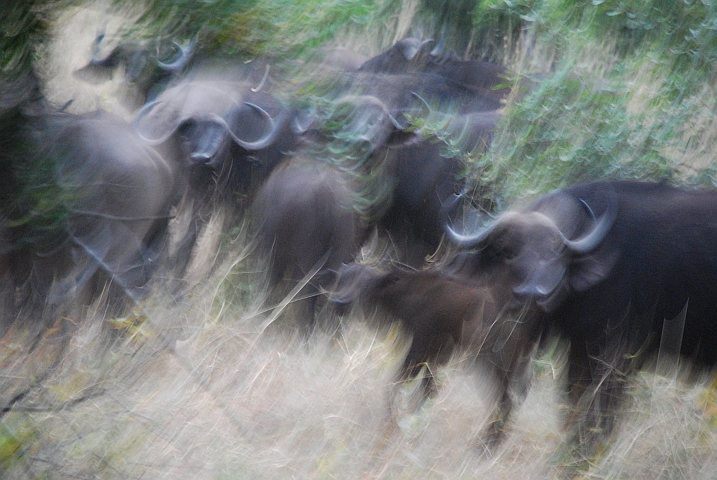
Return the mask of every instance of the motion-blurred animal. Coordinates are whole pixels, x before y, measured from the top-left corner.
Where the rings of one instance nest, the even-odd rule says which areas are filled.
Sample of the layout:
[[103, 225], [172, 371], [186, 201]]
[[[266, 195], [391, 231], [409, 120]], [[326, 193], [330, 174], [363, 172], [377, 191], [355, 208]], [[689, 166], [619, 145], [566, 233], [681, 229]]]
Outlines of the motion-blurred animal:
[[274, 288], [284, 282], [288, 287], [280, 292], [285, 294], [291, 289], [305, 282], [295, 296], [297, 322], [306, 335], [314, 329], [318, 293], [333, 282], [333, 273], [343, 263], [350, 262], [359, 248], [364, 236], [362, 220], [354, 204], [354, 194], [346, 178], [334, 167], [316, 160], [298, 156], [287, 161], [274, 170], [258, 191], [252, 206], [252, 220], [255, 224], [261, 253], [269, 259], [270, 285]]
[[178, 165], [184, 187], [182, 195], [187, 196], [193, 200], [190, 226], [179, 244], [176, 255], [176, 275], [183, 273], [200, 232], [211, 216], [214, 207], [218, 204], [229, 207], [233, 211], [242, 212], [246, 201], [292, 148], [296, 140], [296, 131], [293, 125], [293, 113], [274, 97], [262, 91], [254, 91], [252, 85], [217, 74], [217, 79], [209, 72], [205, 77], [187, 80], [163, 92], [158, 98], [141, 109], [134, 122], [139, 135]]
[[433, 42], [432, 40], [420, 41], [422, 40], [412, 37], [408, 37], [399, 41], [390, 48], [383, 52], [363, 62], [357, 70], [368, 73], [397, 74], [420, 71], [425, 71], [431, 55], [429, 49]]
[[155, 97], [186, 69], [193, 59], [194, 41], [183, 45], [176, 43], [170, 45], [160, 45], [158, 41], [151, 45], [128, 41], [117, 44], [107, 55], [100, 57], [99, 53], [106, 35], [102, 33], [95, 38], [91, 47], [92, 55], [88, 64], [72, 73], [77, 78], [86, 82], [96, 84], [110, 80], [121, 67], [124, 73], [125, 101], [128, 107], [133, 111]]
[[436, 75], [477, 94], [499, 101], [504, 99], [510, 94], [511, 88], [505, 85], [508, 81], [508, 71], [502, 66], [493, 63], [475, 60], [462, 60], [451, 56], [441, 55], [432, 50], [433, 46], [433, 40], [421, 40], [410, 37], [401, 40], [386, 51], [364, 62], [359, 68], [359, 72], [394, 75], [420, 72], [426, 74]]
[[438, 249], [444, 234], [444, 226], [447, 221], [458, 218], [463, 212], [463, 193], [467, 186], [466, 179], [462, 176], [465, 166], [461, 153], [447, 154], [450, 147], [460, 152], [476, 154], [484, 152], [490, 144], [495, 126], [501, 115], [496, 112], [480, 112], [451, 118], [445, 130], [450, 146], [446, 142], [433, 137], [386, 148], [375, 153], [386, 163], [386, 180], [394, 186], [390, 199], [390, 204], [378, 221], [379, 228], [387, 234], [398, 251], [400, 261], [415, 267], [422, 266], [426, 258]]
[[[338, 101], [348, 118], [341, 134], [350, 138], [364, 150], [357, 154], [355, 150], [346, 155], [350, 160], [343, 160], [345, 169], [359, 173], [358, 192], [363, 198], [369, 224], [378, 227], [381, 234], [385, 234], [395, 248], [399, 261], [417, 267], [422, 265], [426, 256], [435, 252], [444, 234], [444, 225], [447, 219], [454, 219], [461, 214], [465, 199], [466, 179], [461, 176], [465, 169], [464, 156], [480, 154], [488, 148], [496, 125], [503, 113], [498, 111], [488, 111], [459, 115], [435, 113], [442, 125], [440, 132], [427, 132], [397, 120], [383, 101], [376, 97], [368, 95], [355, 96], [347, 95]], [[350, 143], [342, 137], [337, 144]]]
[[[504, 425], [512, 410], [515, 402], [524, 399], [532, 376], [531, 361], [538, 337], [535, 323], [524, 322], [520, 314], [510, 315], [507, 306], [510, 294], [501, 284], [494, 286], [480, 286], [452, 278], [440, 269], [412, 270], [394, 266], [384, 273], [365, 265], [354, 263], [342, 267], [339, 271], [339, 281], [331, 297], [333, 302], [345, 306], [357, 302], [365, 309], [377, 308], [390, 315], [389, 321], [400, 320], [403, 332], [412, 339], [410, 348], [396, 376], [398, 385], [417, 376], [425, 364], [430, 370], [447, 361], [455, 348], [468, 355], [471, 366], [487, 372], [495, 383], [498, 400], [494, 418], [486, 430], [484, 439], [488, 448], [500, 442], [504, 435]], [[436, 393], [436, 384], [431, 374], [422, 379], [423, 399]]]
[[711, 347], [717, 342], [717, 311], [714, 306], [717, 295], [717, 190], [687, 190], [660, 183], [628, 181], [604, 181], [573, 186], [542, 197], [525, 210], [507, 212], [486, 230], [470, 235], [449, 234], [467, 251], [455, 260], [453, 270], [456, 275], [482, 284], [501, 285], [511, 291], [515, 308], [534, 306], [541, 327], [566, 337], [570, 343], [566, 392], [575, 410], [578, 439], [589, 446], [607, 438], [613, 429], [616, 412], [625, 398], [625, 375], [643, 366], [646, 360], [657, 354], [686, 358], [697, 368], [713, 368], [717, 363], [717, 350]]
[[4, 182], [8, 183], [7, 198], [3, 205], [4, 250], [14, 286], [39, 297], [40, 303], [58, 304], [72, 298], [86, 287], [102, 288], [105, 282], [126, 298], [137, 301], [145, 297], [150, 276], [160, 262], [176, 188], [176, 171], [171, 164], [137, 137], [129, 124], [117, 116], [101, 111], [78, 115], [67, 114], [49, 107], [39, 93], [2, 111], [3, 150], [1, 159], [10, 172]]

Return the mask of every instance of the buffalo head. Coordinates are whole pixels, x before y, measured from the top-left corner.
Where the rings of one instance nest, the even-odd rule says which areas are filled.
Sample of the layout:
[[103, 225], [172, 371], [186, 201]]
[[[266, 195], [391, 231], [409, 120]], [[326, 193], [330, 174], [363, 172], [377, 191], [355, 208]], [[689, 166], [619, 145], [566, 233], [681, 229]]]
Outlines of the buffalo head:
[[[266, 95], [252, 93], [248, 86], [232, 82], [210, 81], [194, 81], [181, 84], [166, 91], [155, 100], [142, 108], [135, 121], [138, 133], [150, 144], [160, 145], [174, 137], [179, 139], [185, 160], [217, 169], [230, 153], [232, 145], [236, 145], [247, 154], [265, 149], [277, 140], [278, 135], [286, 120], [286, 113], [277, 101]], [[280, 118], [274, 119], [267, 109], [272, 111]], [[264, 103], [263, 107], [256, 103]]]
[[463, 253], [456, 257], [451, 268], [456, 272], [487, 282], [499, 282], [509, 285], [516, 305], [532, 299], [544, 312], [551, 312], [559, 306], [570, 291], [584, 291], [603, 280], [609, 273], [615, 261], [615, 257], [610, 250], [599, 248], [616, 219], [617, 207], [614, 201], [608, 201], [607, 210], [597, 219], [588, 205], [572, 197], [559, 192], [543, 198], [526, 211], [510, 211], [503, 214], [490, 226], [476, 233], [464, 235], [447, 226], [448, 236], [463, 249], [470, 249], [472, 253]]
[[422, 41], [416, 38], [409, 37], [401, 40], [386, 51], [366, 61], [359, 67], [358, 71], [370, 73], [397, 74], [423, 70], [428, 59], [430, 50], [428, 47], [433, 43], [433, 40], [428, 40]]
[[131, 102], [139, 101], [139, 105], [156, 95], [167, 85], [174, 76], [183, 71], [193, 59], [194, 41], [183, 44], [174, 42], [170, 45], [163, 45], [158, 42], [152, 45], [133, 42], [121, 42], [105, 55], [99, 55], [106, 36], [102, 33], [96, 37], [91, 48], [92, 54], [91, 59], [87, 65], [73, 72], [74, 77], [86, 82], [96, 84], [110, 80], [121, 66], [124, 71], [124, 83], [134, 91], [135, 99]]

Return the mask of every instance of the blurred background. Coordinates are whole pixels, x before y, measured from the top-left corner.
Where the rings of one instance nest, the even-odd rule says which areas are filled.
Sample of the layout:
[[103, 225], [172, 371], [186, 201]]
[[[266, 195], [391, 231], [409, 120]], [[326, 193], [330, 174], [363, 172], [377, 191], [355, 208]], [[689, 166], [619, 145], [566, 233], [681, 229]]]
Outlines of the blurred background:
[[[459, 159], [460, 190], [470, 207], [465, 226], [561, 187], [602, 178], [664, 179], [681, 186], [715, 186], [717, 7], [708, 1], [397, 0], [161, 0], [151, 1], [12, 0], [3, 7], [0, 34], [0, 228], [3, 299], [0, 347], [0, 477], [21, 478], [713, 478], [717, 463], [717, 396], [709, 376], [684, 384], [681, 372], [643, 373], [631, 380], [630, 397], [615, 438], [598, 459], [581, 459], [565, 445], [561, 425], [561, 383], [565, 358], [560, 344], [546, 346], [534, 362], [533, 386], [512, 420], [505, 443], [491, 458], [479, 454], [479, 433], [491, 417], [492, 387], [457, 355], [437, 373], [440, 392], [417, 412], [403, 407], [396, 421], [388, 418], [389, 386], [407, 348], [396, 327], [375, 321], [374, 314], [355, 311], [341, 318], [329, 307], [318, 305], [316, 332], [302, 339], [291, 305], [297, 292], [275, 299], [246, 208], [258, 186], [213, 193], [234, 177], [193, 172], [180, 180], [184, 192], [212, 189], [210, 202], [168, 192], [162, 207], [143, 216], [164, 220], [169, 233], [156, 253], [151, 238], [156, 225], [115, 230], [114, 224], [86, 227], [77, 216], [106, 220], [126, 214], [116, 205], [141, 194], [124, 189], [105, 207], [96, 199], [89, 165], [69, 163], [94, 147], [105, 152], [134, 143], [103, 133], [138, 132], [155, 148], [164, 134], [152, 114], [171, 102], [163, 93], [189, 79], [224, 75], [251, 88], [242, 101], [257, 104], [265, 93], [280, 102], [254, 111], [256, 126], [296, 108], [295, 129], [321, 136], [322, 148], [313, 152], [362, 185], [358, 210], [370, 225], [389, 189], [360, 168], [371, 159], [380, 129], [356, 113], [355, 99], [375, 87], [354, 71], [407, 37], [426, 44], [434, 57], [499, 65], [501, 76], [489, 89], [506, 91], [491, 109], [490, 140], [464, 149], [454, 110], [436, 108], [424, 84], [416, 87], [411, 108], [391, 110], [391, 120], [441, 144], [443, 157]], [[372, 231], [357, 256], [365, 262], [385, 258], [391, 243]], [[74, 118], [93, 119], [99, 109], [117, 116], [116, 127], [76, 126]], [[84, 282], [98, 270], [112, 273], [122, 296], [100, 281]], [[80, 144], [69, 142], [73, 128], [104, 132]], [[210, 141], [195, 147], [193, 159], [210, 157], [218, 147]], [[141, 250], [119, 250], [109, 239], [125, 245], [142, 239]], [[169, 266], [146, 267], [167, 251]], [[442, 244], [431, 261], [440, 262], [451, 248]], [[142, 274], [127, 272], [142, 258]], [[410, 398], [411, 384], [398, 394]], [[192, 142], [191, 126], [182, 132]]]

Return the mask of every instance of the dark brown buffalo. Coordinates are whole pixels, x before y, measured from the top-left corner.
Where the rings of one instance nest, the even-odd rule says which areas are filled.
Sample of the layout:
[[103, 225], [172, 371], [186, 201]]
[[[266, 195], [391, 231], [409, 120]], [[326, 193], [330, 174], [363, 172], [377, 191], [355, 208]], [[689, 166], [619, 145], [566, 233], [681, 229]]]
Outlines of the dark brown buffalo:
[[563, 336], [570, 341], [567, 393], [576, 411], [578, 440], [587, 440], [588, 446], [608, 437], [613, 428], [616, 411], [624, 400], [625, 375], [643, 366], [646, 360], [657, 354], [683, 357], [699, 368], [713, 368], [717, 362], [717, 308], [717, 190], [685, 190], [662, 183], [609, 181], [577, 185], [542, 197], [526, 210], [505, 213], [488, 229], [475, 235], [452, 235], [467, 251], [454, 264], [455, 275], [495, 286], [497, 280], [513, 293], [511, 302], [516, 308], [535, 304], [539, 321], [544, 328]]
[[358, 69], [360, 72], [390, 74], [398, 74], [425, 70], [426, 65], [429, 61], [430, 53], [431, 40], [422, 41], [416, 38], [409, 37], [399, 41], [389, 49], [382, 53], [363, 62]]
[[74, 77], [89, 83], [100, 83], [110, 80], [121, 67], [124, 74], [124, 99], [132, 111], [160, 93], [176, 77], [185, 69], [192, 60], [194, 42], [190, 42], [184, 45], [173, 43], [169, 45], [161, 45], [159, 41], [152, 44], [142, 44], [130, 41], [117, 44], [113, 49], [103, 56], [99, 54], [104, 45], [105, 35], [101, 34], [96, 37], [91, 47], [92, 57], [87, 65], [73, 72]]
[[[357, 302], [365, 308], [377, 308], [390, 315], [389, 321], [400, 320], [403, 331], [412, 339], [410, 348], [396, 377], [399, 384], [417, 376], [425, 364], [431, 367], [445, 363], [455, 348], [467, 354], [472, 365], [488, 372], [497, 385], [498, 403], [494, 419], [487, 428], [485, 440], [488, 447], [498, 444], [503, 436], [503, 427], [513, 408], [515, 400], [524, 398], [528, 385], [526, 380], [531, 372], [530, 363], [538, 336], [537, 325], [523, 312], [512, 312], [507, 306], [511, 292], [496, 286], [480, 286], [452, 278], [440, 269], [431, 269], [415, 271], [397, 267], [382, 272], [360, 264], [351, 264], [342, 267], [339, 273], [339, 281], [331, 301], [343, 306]], [[433, 395], [437, 389], [432, 375], [423, 378], [423, 398]]]
[[333, 282], [332, 274], [342, 263], [349, 262], [360, 246], [363, 235], [360, 216], [354, 207], [353, 193], [344, 176], [334, 167], [319, 161], [298, 156], [289, 160], [276, 168], [258, 191], [252, 206], [252, 220], [256, 226], [261, 251], [269, 260], [270, 284], [273, 288], [284, 282], [289, 287], [282, 292], [287, 293], [289, 289], [301, 286], [295, 297], [298, 308], [296, 312], [297, 321], [307, 335], [313, 329], [316, 304], [320, 290]]
[[461, 175], [465, 169], [462, 154], [484, 152], [490, 143], [495, 125], [502, 115], [497, 112], [481, 112], [453, 117], [444, 130], [454, 149], [462, 153], [448, 154], [449, 144], [434, 137], [377, 151], [376, 156], [381, 156], [386, 165], [385, 180], [393, 186], [388, 206], [376, 224], [390, 237], [397, 250], [401, 262], [416, 267], [422, 266], [427, 256], [433, 254], [439, 246], [443, 237], [445, 221], [462, 215], [462, 193], [466, 187], [466, 180]]
[[398, 118], [404, 112], [417, 116], [424, 112], [427, 105], [433, 110], [456, 114], [463, 114], [496, 110], [502, 107], [500, 99], [493, 94], [478, 88], [456, 82], [449, 77], [430, 72], [422, 71], [388, 75], [379, 73], [370, 73], [360, 71], [343, 75], [339, 89], [355, 95], [369, 95], [374, 96], [386, 104], [388, 110]]
[[[111, 282], [116, 284], [133, 299], [138, 300], [145, 295], [144, 288], [164, 241], [175, 191], [176, 172], [172, 165], [136, 137], [128, 124], [121, 119], [105, 112], [97, 112], [88, 114], [48, 120], [62, 124], [55, 137], [44, 139], [50, 148], [56, 148], [69, 156], [61, 159], [56, 179], [68, 211], [66, 229], [70, 243], [59, 249], [34, 252], [34, 273], [41, 276], [43, 281], [62, 278], [66, 284], [58, 292], [79, 287], [98, 271], [105, 273]], [[74, 274], [69, 277], [64, 271], [63, 263]]]
[[228, 208], [235, 216], [241, 214], [256, 189], [294, 146], [296, 135], [292, 127], [292, 113], [277, 99], [262, 90], [263, 83], [256, 86], [239, 79], [242, 73], [209, 70], [205, 72], [198, 71], [192, 77], [165, 91], [154, 101], [144, 106], [135, 119], [135, 126], [140, 136], [177, 164], [184, 185], [180, 194], [192, 199], [191, 220], [185, 235], [178, 241], [175, 274], [181, 276], [187, 265], [198, 237], [217, 205]]
[[460, 196], [466, 188], [466, 180], [461, 176], [465, 168], [464, 155], [483, 153], [490, 144], [495, 127], [503, 113], [499, 111], [485, 111], [459, 115], [431, 112], [431, 119], [442, 127], [435, 136], [402, 124], [391, 115], [389, 107], [377, 97], [365, 96], [344, 96], [340, 104], [347, 107], [349, 120], [342, 133], [351, 132], [353, 137], [366, 143], [366, 153], [357, 155], [359, 164], [348, 166], [351, 170], [361, 173], [360, 192], [369, 205], [367, 211], [370, 224], [378, 226], [381, 233], [385, 233], [396, 250], [399, 261], [417, 267], [422, 265], [426, 256], [435, 252], [444, 234], [444, 225], [447, 219], [456, 218], [461, 212], [463, 200]]
[[[7, 174], [3, 181], [5, 200], [0, 208], [0, 217], [3, 224], [3, 244], [0, 248], [9, 271], [3, 283], [12, 283], [9, 295], [21, 298], [36, 297], [41, 308], [76, 300], [80, 292], [109, 285], [124, 300], [138, 301], [146, 296], [148, 283], [162, 257], [176, 184], [176, 171], [171, 164], [137, 137], [129, 124], [117, 116], [101, 111], [78, 115], [60, 112], [48, 106], [38, 91], [28, 93], [28, 98], [0, 111], [0, 129], [4, 145], [0, 157]], [[15, 288], [28, 295], [15, 295]]]
[[479, 95], [499, 101], [505, 99], [510, 93], [511, 89], [505, 85], [509, 82], [507, 78], [508, 72], [504, 67], [493, 63], [474, 60], [464, 60], [449, 56], [439, 55], [431, 51], [434, 43], [430, 40], [421, 41], [411, 37], [401, 40], [388, 50], [368, 60], [361, 65], [358, 71], [368, 73], [395, 75], [415, 73], [431, 74], [445, 79], [454, 84], [470, 90]]

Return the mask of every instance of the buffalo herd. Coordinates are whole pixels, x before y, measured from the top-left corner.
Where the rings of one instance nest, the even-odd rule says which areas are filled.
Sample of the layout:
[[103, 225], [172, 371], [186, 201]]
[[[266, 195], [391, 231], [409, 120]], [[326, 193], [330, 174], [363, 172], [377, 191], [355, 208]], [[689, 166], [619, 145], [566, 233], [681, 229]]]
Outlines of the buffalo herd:
[[[373, 59], [350, 52], [322, 50], [323, 58], [313, 67], [326, 94], [314, 105], [272, 73], [270, 64], [203, 63], [193, 58], [192, 45], [172, 46], [161, 61], [135, 46], [123, 44], [103, 59], [94, 51], [91, 63], [76, 74], [84, 80], [109, 77], [120, 63], [140, 85], [142, 103], [131, 122], [102, 111], [76, 115], [47, 103], [34, 77], [6, 81], [0, 101], [2, 196], [0, 219], [3, 331], [31, 299], [45, 311], [109, 288], [115, 291], [121, 309], [145, 299], [158, 273], [182, 278], [199, 235], [218, 205], [232, 210], [234, 221], [247, 215], [274, 295], [295, 294], [296, 324], [306, 338], [314, 328], [318, 300], [325, 294], [340, 313], [355, 303], [399, 324], [412, 342], [397, 376], [398, 384], [419, 375], [423, 365], [441, 365], [458, 348], [473, 366], [489, 374], [498, 388], [495, 416], [485, 433], [487, 445], [499, 444], [514, 404], [528, 393], [534, 355], [546, 338], [556, 336], [569, 342], [565, 393], [572, 408], [565, 421], [576, 441], [590, 445], [608, 438], [625, 395], [626, 377], [658, 354], [689, 359], [696, 367], [715, 367], [717, 359], [717, 249], [717, 191], [680, 189], [664, 183], [612, 180], [577, 185], [542, 196], [525, 208], [506, 211], [473, 233], [457, 227], [460, 217], [475, 215], [464, 159], [487, 149], [510, 92], [508, 72], [502, 66], [437, 54], [431, 42], [408, 37]], [[392, 246], [390, 267], [371, 266], [357, 260], [361, 247], [376, 233]], [[189, 208], [191, 223], [179, 238], [170, 238], [169, 224], [180, 208]], [[434, 264], [426, 261], [445, 241], [450, 245], [448, 259]], [[422, 378], [423, 399], [437, 391], [434, 378]]]

